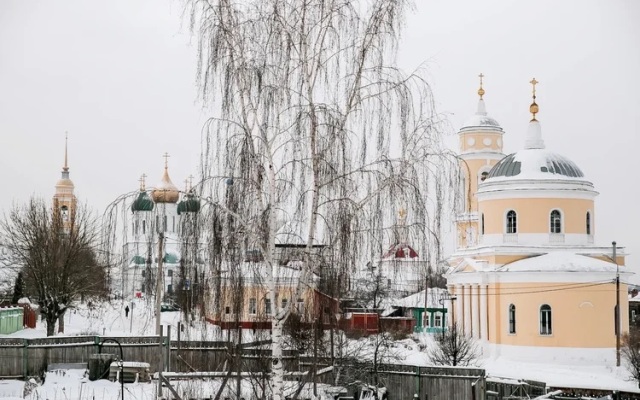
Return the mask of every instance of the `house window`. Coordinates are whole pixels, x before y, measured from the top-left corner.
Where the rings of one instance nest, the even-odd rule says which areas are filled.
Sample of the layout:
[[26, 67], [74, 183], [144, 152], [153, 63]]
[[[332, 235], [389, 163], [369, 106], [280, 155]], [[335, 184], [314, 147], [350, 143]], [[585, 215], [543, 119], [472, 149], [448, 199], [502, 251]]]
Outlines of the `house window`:
[[481, 234], [484, 235], [485, 233], [485, 220], [484, 213], [482, 213], [481, 216]]
[[249, 304], [248, 308], [249, 310], [249, 314], [254, 315], [257, 313], [257, 303], [256, 298], [250, 298], [249, 300]]
[[550, 214], [550, 233], [554, 233], [558, 234], [562, 232], [562, 220], [561, 216], [560, 211], [556, 210], [553, 210]]
[[434, 318], [434, 327], [438, 328], [442, 327], [442, 314], [440, 313], [435, 313]]
[[302, 299], [298, 299], [296, 307], [297, 311], [299, 314], [303, 314], [304, 310], [304, 300]]
[[430, 327], [430, 315], [428, 312], [424, 312], [423, 311], [422, 316], [423, 327], [428, 328]]
[[586, 215], [586, 233], [587, 235], [591, 235], [591, 216], [590, 212], [587, 212]]
[[272, 313], [271, 300], [272, 299], [265, 299], [264, 307], [265, 313], [266, 315], [270, 315]]
[[515, 305], [511, 304], [510, 303], [509, 310], [509, 333], [511, 334], [515, 334], [516, 332], [516, 309]]
[[506, 233], [509, 234], [513, 234], [517, 233], [517, 215], [515, 211], [511, 210], [507, 212], [506, 221]]
[[545, 304], [540, 307], [540, 335], [552, 335], [552, 315], [551, 306]]
[[225, 308], [225, 314], [228, 315], [230, 314], [230, 308], [231, 307], [227, 306]]

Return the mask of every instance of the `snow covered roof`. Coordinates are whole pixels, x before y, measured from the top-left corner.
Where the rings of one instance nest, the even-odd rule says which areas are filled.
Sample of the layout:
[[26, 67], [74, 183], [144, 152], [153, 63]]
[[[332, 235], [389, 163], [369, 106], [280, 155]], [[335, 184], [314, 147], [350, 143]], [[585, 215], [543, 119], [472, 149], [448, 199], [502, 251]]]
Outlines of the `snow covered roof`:
[[525, 149], [509, 155], [505, 157], [500, 161], [491, 169], [487, 178], [483, 184], [499, 179], [559, 179], [584, 180], [584, 175], [580, 168], [572, 161], [563, 156], [548, 150], [535, 148], [536, 149]]
[[[405, 298], [394, 300], [391, 305], [393, 307], [416, 308], [425, 308], [425, 291], [421, 291]], [[441, 304], [439, 300], [443, 298], [444, 294], [448, 290], [441, 288], [429, 288], [427, 296], [427, 308], [442, 308], [447, 306], [447, 304]]]
[[464, 131], [480, 129], [483, 130], [490, 130], [503, 131], [498, 122], [487, 114], [485, 105], [483, 99], [479, 99], [478, 108], [476, 113], [465, 122], [460, 130], [461, 132]]
[[571, 252], [561, 251], [557, 251], [516, 261], [505, 265], [497, 270], [503, 272], [509, 271], [518, 272], [616, 272], [616, 264], [591, 257]]

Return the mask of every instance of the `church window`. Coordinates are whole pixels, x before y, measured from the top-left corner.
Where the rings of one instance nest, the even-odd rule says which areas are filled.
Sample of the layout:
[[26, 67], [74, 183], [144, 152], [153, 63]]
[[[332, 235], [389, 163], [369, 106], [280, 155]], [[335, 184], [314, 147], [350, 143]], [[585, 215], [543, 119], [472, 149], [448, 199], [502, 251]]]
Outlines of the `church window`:
[[257, 305], [256, 298], [250, 298], [249, 301], [249, 307], [248, 305], [250, 315], [253, 315], [257, 314]]
[[514, 210], [510, 210], [507, 214], [506, 219], [507, 219], [506, 224], [506, 233], [509, 234], [513, 234], [517, 233], [517, 215], [515, 211]]
[[163, 219], [163, 231], [166, 232], [167, 230], [167, 216], [164, 216]]
[[489, 174], [489, 172], [485, 171], [481, 173], [481, 177], [480, 178], [481, 182], [484, 182], [487, 178]]
[[142, 222], [142, 234], [145, 234], [146, 232], [146, 222], [144, 219]]
[[481, 216], [481, 234], [484, 235], [485, 233], [485, 220], [484, 213], [482, 213]]
[[133, 232], [134, 235], [137, 235], [138, 233], [138, 221], [134, 221]]
[[562, 218], [559, 210], [553, 210], [550, 214], [550, 233], [555, 233], [557, 234], [562, 233]]
[[63, 221], [67, 221], [68, 219], [68, 207], [66, 206], [62, 206], [61, 209], [61, 213]]
[[172, 231], [175, 232], [175, 216], [173, 216], [172, 219]]
[[587, 212], [586, 215], [586, 233], [587, 235], [591, 235], [591, 216], [590, 212]]
[[509, 307], [509, 313], [508, 317], [509, 321], [509, 333], [511, 334], [515, 334], [516, 332], [516, 308], [514, 304], [510, 304]]
[[552, 335], [552, 312], [551, 307], [547, 304], [545, 304], [540, 307], [540, 335]]

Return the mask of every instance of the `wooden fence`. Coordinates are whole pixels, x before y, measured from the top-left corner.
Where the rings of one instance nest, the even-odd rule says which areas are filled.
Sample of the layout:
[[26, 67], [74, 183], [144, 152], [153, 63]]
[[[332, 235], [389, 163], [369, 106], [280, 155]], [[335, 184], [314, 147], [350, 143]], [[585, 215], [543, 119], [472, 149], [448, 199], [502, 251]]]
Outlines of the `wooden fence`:
[[[124, 360], [146, 362], [150, 364], [152, 373], [157, 371], [162, 357], [163, 364], [168, 364], [170, 370], [178, 372], [211, 371], [221, 371], [238, 350], [241, 355], [241, 365], [236, 367], [245, 371], [262, 371], [270, 365], [270, 349], [249, 348], [236, 349], [229, 342], [213, 341], [170, 341], [170, 346], [165, 336], [160, 346], [160, 336], [122, 337], [78, 336], [76, 337], [55, 337], [31, 339], [0, 338], [0, 378], [21, 378], [42, 375], [50, 363], [87, 363], [91, 355], [99, 352], [110, 353], [120, 356], [120, 350], [117, 344], [109, 341], [101, 345], [106, 339], [114, 339], [121, 343]], [[285, 368], [289, 370], [298, 370], [298, 360], [291, 351], [283, 351]]]

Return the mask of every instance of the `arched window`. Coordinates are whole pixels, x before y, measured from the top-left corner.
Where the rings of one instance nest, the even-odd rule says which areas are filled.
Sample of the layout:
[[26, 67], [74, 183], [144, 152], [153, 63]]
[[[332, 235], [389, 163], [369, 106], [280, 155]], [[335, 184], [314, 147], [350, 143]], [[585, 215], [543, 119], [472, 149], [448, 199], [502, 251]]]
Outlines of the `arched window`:
[[69, 218], [69, 214], [68, 207], [65, 205], [64, 204], [61, 208], [61, 213], [63, 221], [67, 221]]
[[515, 210], [511, 210], [507, 212], [506, 219], [506, 233], [509, 234], [513, 234], [517, 233], [517, 216]]
[[547, 304], [545, 304], [540, 307], [540, 335], [552, 335], [552, 312], [551, 307]]
[[481, 234], [484, 235], [485, 233], [485, 220], [484, 213], [482, 213], [481, 216]]
[[562, 218], [559, 210], [553, 210], [550, 214], [550, 233], [562, 233]]
[[591, 216], [590, 212], [587, 212], [586, 215], [586, 233], [587, 235], [591, 235]]
[[514, 304], [510, 304], [509, 307], [509, 316], [508, 314], [509, 320], [509, 333], [511, 334], [515, 334], [516, 332], [516, 308]]

